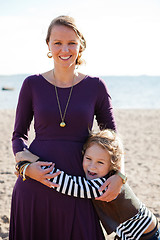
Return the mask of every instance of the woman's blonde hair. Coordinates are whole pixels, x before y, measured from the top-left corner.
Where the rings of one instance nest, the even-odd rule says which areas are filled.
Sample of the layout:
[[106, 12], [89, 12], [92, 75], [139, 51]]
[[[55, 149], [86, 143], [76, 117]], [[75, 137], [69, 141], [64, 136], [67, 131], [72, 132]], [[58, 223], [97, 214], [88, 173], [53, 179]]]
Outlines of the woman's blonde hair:
[[110, 159], [111, 165], [110, 170], [114, 170], [116, 171], [120, 169], [121, 161], [121, 160], [123, 157], [124, 153], [122, 141], [116, 132], [112, 130], [108, 129], [106, 129], [94, 134], [95, 133], [91, 133], [91, 134], [86, 142], [83, 147], [83, 153], [85, 153], [86, 149], [93, 145], [93, 144], [97, 144], [103, 148], [107, 150], [110, 155], [111, 158]]
[[49, 26], [47, 33], [46, 39], [46, 43], [48, 44], [50, 37], [52, 29], [55, 26], [61, 26], [59, 25], [65, 26], [70, 28], [75, 32], [78, 37], [80, 41], [80, 50], [78, 56], [76, 60], [76, 65], [80, 65], [85, 61], [81, 59], [82, 55], [82, 52], [85, 50], [86, 46], [86, 41], [83, 35], [78, 29], [75, 22], [74, 18], [73, 18], [69, 16], [60, 16], [52, 20]]

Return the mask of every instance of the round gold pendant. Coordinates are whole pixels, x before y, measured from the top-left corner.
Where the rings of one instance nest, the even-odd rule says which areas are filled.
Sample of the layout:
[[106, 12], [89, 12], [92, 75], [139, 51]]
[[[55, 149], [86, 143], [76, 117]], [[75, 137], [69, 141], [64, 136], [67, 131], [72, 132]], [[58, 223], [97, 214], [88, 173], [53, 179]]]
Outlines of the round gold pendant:
[[61, 122], [60, 125], [61, 127], [65, 127], [66, 126], [65, 122]]

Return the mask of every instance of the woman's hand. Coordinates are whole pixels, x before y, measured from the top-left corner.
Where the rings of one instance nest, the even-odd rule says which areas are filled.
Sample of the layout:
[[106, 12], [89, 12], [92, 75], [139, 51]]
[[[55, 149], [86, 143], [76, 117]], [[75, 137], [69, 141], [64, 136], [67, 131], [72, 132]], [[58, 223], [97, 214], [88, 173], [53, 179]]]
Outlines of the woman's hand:
[[121, 190], [122, 184], [123, 186], [122, 180], [119, 176], [115, 174], [115, 175], [112, 176], [107, 179], [104, 184], [100, 187], [99, 191], [102, 191], [106, 189], [107, 188], [106, 192], [101, 196], [96, 198], [96, 200], [99, 200], [109, 202], [113, 200], [117, 197]]
[[16, 163], [20, 161], [27, 160], [31, 162], [36, 162], [34, 161], [38, 160], [39, 157], [31, 153], [31, 152], [24, 148], [24, 150], [20, 152], [17, 152], [15, 157]]
[[[39, 158], [39, 157], [31, 153], [31, 152], [24, 148], [24, 150], [22, 151], [17, 153], [15, 158], [17, 162], [26, 160], [31, 162], [31, 163], [27, 168], [25, 174], [27, 176], [35, 180], [40, 182], [45, 185], [49, 187], [58, 187], [59, 185], [51, 182], [48, 180], [57, 176], [61, 173], [60, 171], [52, 174], [49, 173], [53, 170], [54, 166], [55, 165], [51, 162], [41, 162], [43, 161], [36, 162]], [[50, 167], [46, 169], [42, 169], [41, 166], [48, 166]], [[15, 174], [18, 178], [19, 174], [16, 170]]]
[[[32, 163], [27, 167], [25, 175], [35, 180], [40, 182], [45, 185], [51, 188], [52, 187], [59, 187], [59, 185], [54, 183], [53, 183], [48, 180], [57, 176], [61, 173], [60, 171], [52, 174], [49, 173], [53, 170], [55, 164], [51, 162], [43, 162], [39, 161], [41, 162], [34, 162]], [[44, 169], [40, 168], [43, 166], [47, 166], [50, 168]]]

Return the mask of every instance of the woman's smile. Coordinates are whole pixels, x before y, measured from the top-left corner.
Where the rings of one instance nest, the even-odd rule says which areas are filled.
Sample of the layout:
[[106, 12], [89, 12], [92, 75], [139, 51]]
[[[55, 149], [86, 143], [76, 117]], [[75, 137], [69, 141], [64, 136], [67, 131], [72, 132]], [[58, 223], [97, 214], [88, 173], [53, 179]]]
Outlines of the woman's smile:
[[56, 25], [58, 26], [54, 26], [51, 32], [51, 33], [48, 45], [50, 51], [51, 51], [54, 61], [55, 68], [58, 64], [60, 67], [64, 67], [67, 68], [71, 66], [73, 66], [75, 67], [76, 62], [80, 49], [80, 41], [74, 30], [68, 27], [64, 26], [60, 26]]
[[67, 60], [71, 58], [73, 56], [71, 55], [67, 56], [59, 56], [59, 58], [63, 60]]

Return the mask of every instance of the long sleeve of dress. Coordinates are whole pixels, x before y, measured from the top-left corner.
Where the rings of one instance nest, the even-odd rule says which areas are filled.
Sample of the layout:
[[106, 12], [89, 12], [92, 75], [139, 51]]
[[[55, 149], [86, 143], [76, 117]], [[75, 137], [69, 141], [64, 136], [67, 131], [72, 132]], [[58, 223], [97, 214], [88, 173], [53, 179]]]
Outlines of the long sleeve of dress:
[[101, 80], [100, 78], [99, 83], [97, 90], [97, 99], [95, 109], [95, 114], [97, 122], [101, 130], [106, 129], [106, 128], [116, 130], [116, 125], [114, 117], [112, 105], [111, 100], [111, 98], [108, 92], [106, 85], [102, 79]]
[[12, 146], [14, 154], [15, 154], [20, 151], [24, 151], [22, 150], [27, 147], [28, 133], [32, 119], [33, 119], [32, 99], [32, 95], [28, 79], [25, 79], [25, 80], [23, 83], [19, 96], [17, 108], [16, 112], [16, 116], [14, 130], [12, 140]]

